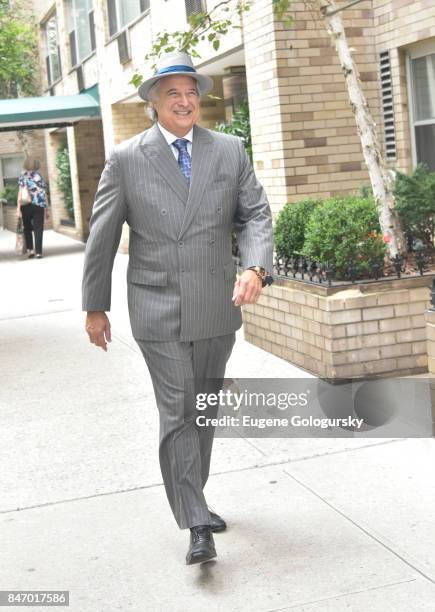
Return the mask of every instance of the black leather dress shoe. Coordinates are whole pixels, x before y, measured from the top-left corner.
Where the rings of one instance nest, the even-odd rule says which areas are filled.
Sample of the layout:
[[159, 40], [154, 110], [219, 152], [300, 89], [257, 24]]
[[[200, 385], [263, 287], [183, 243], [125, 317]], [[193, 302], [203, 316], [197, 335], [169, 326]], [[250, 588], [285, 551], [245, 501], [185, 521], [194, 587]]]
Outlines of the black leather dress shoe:
[[186, 558], [186, 564], [188, 565], [206, 562], [217, 556], [214, 543], [213, 535], [209, 525], [199, 525], [191, 528], [190, 545]]
[[217, 514], [213, 512], [209, 509], [210, 517], [210, 527], [212, 531], [212, 532], [217, 533], [226, 530], [227, 526], [225, 520]]

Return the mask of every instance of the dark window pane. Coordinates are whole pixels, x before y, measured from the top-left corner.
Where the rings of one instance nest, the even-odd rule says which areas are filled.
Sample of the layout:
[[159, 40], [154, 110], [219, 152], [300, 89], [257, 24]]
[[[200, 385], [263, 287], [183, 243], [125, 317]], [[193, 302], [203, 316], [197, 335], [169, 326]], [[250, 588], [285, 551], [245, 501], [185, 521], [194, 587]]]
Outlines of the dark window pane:
[[117, 40], [118, 44], [119, 58], [121, 63], [125, 63], [131, 59], [128, 41], [128, 35], [126, 30], [118, 36]]
[[46, 58], [46, 68], [47, 74], [48, 84], [51, 85], [52, 81], [51, 75], [50, 62], [48, 55]]
[[95, 31], [94, 18], [94, 14], [92, 10], [89, 14], [89, 23], [91, 42], [91, 47], [92, 51], [95, 50], [96, 46], [95, 39]]
[[140, 11], [143, 12], [149, 8], [150, 4], [150, 0], [140, 0]]
[[70, 48], [71, 64], [74, 67], [77, 63], [77, 57], [76, 42], [75, 31], [71, 31], [69, 35]]
[[118, 29], [117, 24], [116, 5], [115, 0], [108, 0], [108, 8], [109, 26], [109, 30], [110, 36], [111, 36], [116, 33]]
[[435, 124], [430, 125], [418, 126], [415, 127], [417, 157], [417, 161], [426, 163], [432, 171], [435, 171]]

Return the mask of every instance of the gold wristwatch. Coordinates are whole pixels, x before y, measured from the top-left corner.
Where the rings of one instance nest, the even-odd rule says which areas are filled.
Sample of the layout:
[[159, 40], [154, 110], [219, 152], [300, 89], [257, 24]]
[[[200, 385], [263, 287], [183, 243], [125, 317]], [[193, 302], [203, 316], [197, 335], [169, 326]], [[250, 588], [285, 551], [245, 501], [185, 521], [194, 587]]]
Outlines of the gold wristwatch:
[[246, 269], [251, 270], [255, 272], [255, 273], [262, 283], [262, 287], [264, 287], [267, 285], [271, 284], [272, 280], [272, 278], [265, 269], [265, 268], [258, 266], [252, 266]]

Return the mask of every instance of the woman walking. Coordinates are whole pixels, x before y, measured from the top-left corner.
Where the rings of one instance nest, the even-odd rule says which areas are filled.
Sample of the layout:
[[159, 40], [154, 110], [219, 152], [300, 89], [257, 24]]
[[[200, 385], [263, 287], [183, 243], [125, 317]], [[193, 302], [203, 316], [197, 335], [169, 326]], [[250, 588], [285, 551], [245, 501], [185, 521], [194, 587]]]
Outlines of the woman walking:
[[36, 253], [36, 258], [42, 258], [42, 245], [45, 210], [48, 205], [45, 182], [42, 176], [38, 171], [40, 166], [39, 161], [35, 159], [26, 158], [23, 167], [23, 171], [18, 180], [19, 190], [17, 204], [17, 217], [22, 217], [28, 258], [33, 258]]

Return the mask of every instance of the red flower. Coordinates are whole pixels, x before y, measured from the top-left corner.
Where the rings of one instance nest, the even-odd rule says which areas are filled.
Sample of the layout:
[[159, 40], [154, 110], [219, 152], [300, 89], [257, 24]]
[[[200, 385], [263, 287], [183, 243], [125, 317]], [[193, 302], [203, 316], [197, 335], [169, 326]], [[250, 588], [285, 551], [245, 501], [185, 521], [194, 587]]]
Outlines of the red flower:
[[388, 233], [387, 233], [383, 235], [383, 240], [386, 244], [387, 243], [391, 242], [391, 235]]

